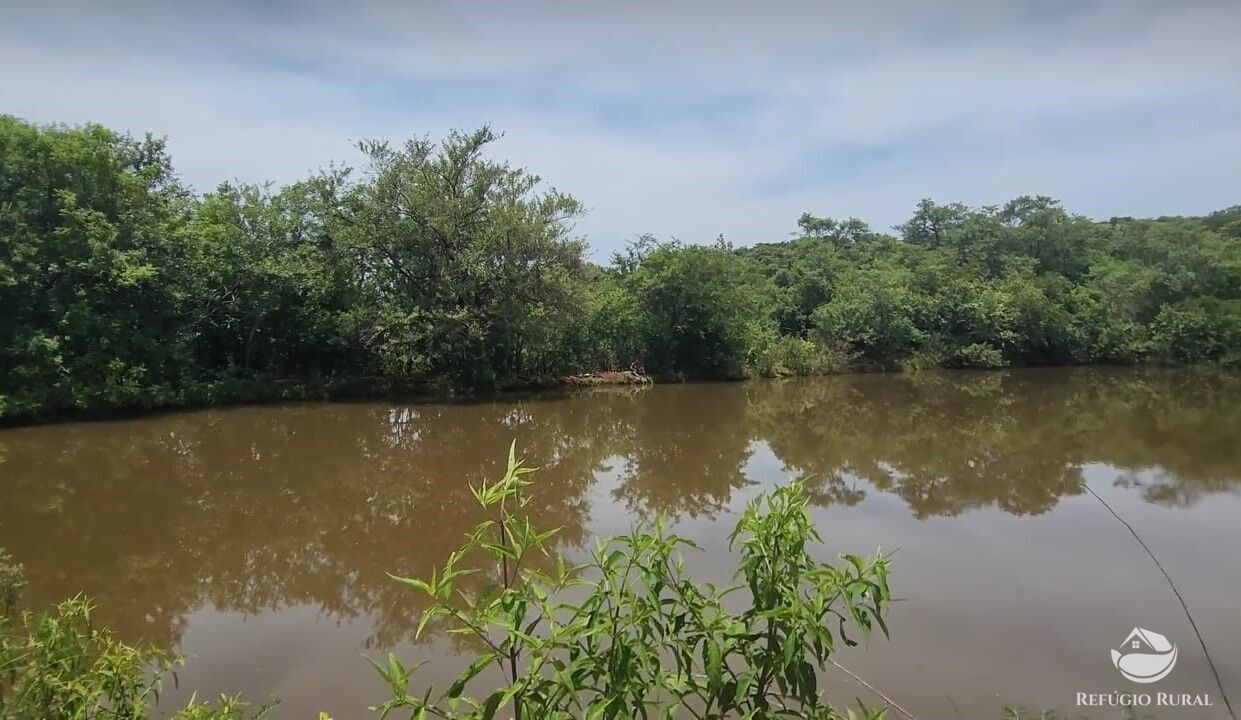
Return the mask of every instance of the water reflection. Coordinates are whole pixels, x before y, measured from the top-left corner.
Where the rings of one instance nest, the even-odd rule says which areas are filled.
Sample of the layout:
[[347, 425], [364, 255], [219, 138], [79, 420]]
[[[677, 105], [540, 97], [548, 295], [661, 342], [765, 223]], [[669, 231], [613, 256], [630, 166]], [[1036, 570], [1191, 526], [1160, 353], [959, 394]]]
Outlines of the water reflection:
[[1042, 370], [1007, 373], [941, 373], [896, 377], [864, 376], [834, 379], [830, 382], [794, 382], [750, 389], [756, 396], [750, 404], [762, 437], [767, 440], [791, 473], [830, 479], [826, 501], [857, 502], [856, 489], [841, 478], [859, 477], [876, 489], [900, 495], [917, 518], [958, 514], [971, 508], [994, 506], [1014, 514], [1038, 514], [1050, 510], [1063, 496], [1080, 494], [1081, 466], [1087, 463], [1101, 463], [1128, 470], [1121, 481], [1141, 489], [1150, 503], [1187, 505], [1212, 492], [1236, 490], [1241, 479], [1241, 447], [1235, 441], [1241, 422], [1241, 385], [1236, 378], [1212, 373]]
[[1048, 387], [1046, 392], [1023, 379], [990, 374], [936, 375], [850, 378], [843, 382], [803, 386], [800, 382], [775, 391], [791, 397], [757, 405], [766, 409], [764, 434], [792, 472], [832, 479], [830, 489], [849, 488], [838, 479], [846, 475], [861, 478], [874, 488], [899, 495], [917, 518], [958, 514], [970, 508], [993, 505], [1015, 514], [1039, 514], [1052, 508], [1062, 496], [1079, 493], [1080, 470], [1077, 463], [1084, 439], [1063, 424], [1060, 416], [1075, 416], [1075, 398]]
[[[387, 579], [386, 571], [426, 575], [479, 519], [466, 485], [499, 473], [502, 452], [513, 437], [531, 463], [541, 467], [533, 511], [547, 524], [561, 526], [563, 547], [580, 546], [602, 517], [660, 512], [706, 520], [728, 507], [738, 490], [758, 480], [746, 472], [758, 443], [765, 443], [790, 475], [806, 477], [818, 505], [852, 506], [877, 493], [900, 497], [914, 517], [953, 516], [988, 506], [1015, 514], [1042, 514], [1079, 492], [1083, 464], [1102, 463], [1122, 469], [1119, 482], [1150, 502], [1185, 508], [1212, 493], [1236, 491], [1241, 480], [1241, 381], [1208, 372], [1040, 371], [842, 377], [769, 383], [673, 386], [496, 403], [408, 405], [349, 404], [229, 409], [118, 422], [30, 428], [0, 432], [0, 543], [28, 566], [35, 604], [83, 591], [100, 601], [102, 619], [127, 639], [176, 645], [188, 613], [204, 606], [248, 614], [307, 604], [336, 619], [369, 617], [372, 645], [387, 646], [410, 635], [418, 614], [412, 595]], [[604, 472], [616, 472], [615, 490], [592, 500], [591, 487]]]
[[434, 406], [398, 411], [372, 406], [321, 406], [277, 409], [243, 409], [185, 415], [113, 425], [85, 425], [30, 429], [7, 437], [0, 540], [30, 569], [31, 594], [42, 599], [82, 591], [98, 599], [106, 620], [126, 637], [173, 645], [186, 612], [204, 604], [250, 614], [285, 605], [314, 603], [330, 616], [376, 618], [374, 642], [383, 646], [408, 633], [416, 609], [385, 572], [427, 573], [478, 519], [467, 486], [499, 471], [500, 451], [514, 435], [532, 460], [548, 468], [533, 511], [564, 526], [563, 542], [582, 542], [587, 509], [582, 500], [600, 455], [589, 448], [593, 437], [573, 432], [576, 413], [588, 413], [587, 406], [575, 406], [553, 416], [534, 414], [522, 421], [505, 412]]
[[749, 402], [746, 394], [735, 384], [670, 386], [655, 392], [648, 390], [623, 402], [606, 403], [603, 412], [613, 414], [615, 428], [613, 453], [626, 458], [621, 484], [612, 495], [631, 509], [647, 515], [660, 512], [672, 515], [713, 516], [727, 505], [734, 491], [748, 484], [744, 468], [751, 455], [751, 440], [756, 439], [749, 418]]

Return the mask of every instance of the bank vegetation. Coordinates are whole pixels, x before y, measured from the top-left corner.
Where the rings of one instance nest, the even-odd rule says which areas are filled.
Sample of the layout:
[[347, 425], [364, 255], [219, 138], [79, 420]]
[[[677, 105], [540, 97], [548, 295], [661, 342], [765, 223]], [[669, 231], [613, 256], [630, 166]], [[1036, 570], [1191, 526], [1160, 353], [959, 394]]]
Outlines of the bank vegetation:
[[721, 379], [923, 367], [987, 368], [1031, 365], [1237, 362], [1241, 351], [1241, 206], [1202, 217], [1094, 220], [1071, 214], [1049, 197], [1020, 197], [1001, 206], [977, 208], [922, 200], [908, 221], [886, 233], [857, 220], [802, 215], [792, 239], [747, 247], [638, 238], [604, 264], [592, 262], [572, 223], [584, 210], [575, 197], [544, 186], [536, 176], [491, 157], [492, 130], [453, 133], [441, 141], [363, 142], [361, 168], [334, 167], [283, 188], [226, 183], [199, 195], [180, 183], [162, 139], [129, 137], [99, 126], [40, 126], [0, 115], [0, 421], [14, 422], [147, 408], [291, 398], [481, 391], [548, 384], [562, 378], [633, 372], [661, 379]]

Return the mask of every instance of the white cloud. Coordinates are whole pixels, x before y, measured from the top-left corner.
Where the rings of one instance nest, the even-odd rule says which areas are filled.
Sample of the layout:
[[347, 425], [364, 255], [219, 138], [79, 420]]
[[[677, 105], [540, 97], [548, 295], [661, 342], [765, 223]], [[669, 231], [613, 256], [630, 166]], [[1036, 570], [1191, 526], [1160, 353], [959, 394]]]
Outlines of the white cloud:
[[131, 131], [167, 134], [179, 170], [200, 190], [226, 179], [291, 181], [330, 161], [354, 158], [348, 140], [366, 137], [400, 138], [489, 122], [507, 134], [496, 151], [580, 197], [591, 210], [579, 225], [601, 257], [640, 231], [705, 242], [721, 232], [740, 243], [783, 238], [801, 211], [863, 216], [882, 228], [902, 220], [920, 197], [991, 204], [1028, 191], [1060, 196], [1070, 209], [1100, 216], [1202, 212], [1241, 200], [1230, 193], [1241, 184], [1241, 47], [1241, 7], [1234, 3], [1095, 2], [1066, 5], [969, 2], [871, 4], [590, 3], [414, 4], [372, 0], [349, 6], [317, 0], [274, 5], [156, 2], [102, 3], [0, 0], [0, 110], [38, 121], [99, 122]]

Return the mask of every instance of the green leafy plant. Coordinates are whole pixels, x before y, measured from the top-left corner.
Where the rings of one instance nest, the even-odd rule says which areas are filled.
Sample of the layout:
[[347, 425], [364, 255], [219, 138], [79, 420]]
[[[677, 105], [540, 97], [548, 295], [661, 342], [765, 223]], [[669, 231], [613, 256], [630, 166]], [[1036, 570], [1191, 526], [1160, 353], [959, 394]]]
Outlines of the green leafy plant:
[[[662, 520], [598, 544], [587, 562], [575, 566], [548, 549], [556, 530], [537, 531], [524, 515], [533, 469], [522, 464], [510, 446], [506, 474], [498, 481], [472, 490], [489, 516], [429, 579], [393, 577], [426, 596], [430, 603], [420, 620], [419, 633], [432, 620], [447, 620], [455, 632], [473, 637], [481, 649], [465, 671], [448, 688], [412, 690], [417, 670], [390, 654], [386, 663], [371, 661], [391, 688], [392, 698], [377, 708], [382, 717], [494, 718], [499, 712], [521, 720], [529, 718], [728, 717], [853, 718], [859, 713], [834, 707], [818, 688], [818, 674], [825, 670], [838, 643], [853, 645], [877, 627], [886, 635], [883, 612], [890, 598], [887, 556], [846, 556], [839, 566], [821, 563], [809, 551], [819, 537], [810, 518], [802, 484], [793, 482], [751, 502], [730, 537], [740, 559], [734, 587], [721, 588], [689, 578], [684, 554], [694, 543], [669, 531]], [[478, 591], [461, 579], [482, 574], [487, 581]], [[884, 712], [858, 704], [862, 717], [881, 717]], [[483, 557], [481, 566], [468, 566], [467, 559]]]
[[[15, 612], [23, 580], [22, 569], [0, 548], [0, 717], [4, 720], [90, 720], [97, 718], [136, 720], [149, 717], [165, 680], [183, 660], [158, 650], [131, 646], [117, 640], [110, 632], [92, 623], [93, 604], [82, 596], [66, 600], [47, 613]], [[174, 720], [240, 720], [263, 717], [269, 708], [259, 708], [256, 714], [250, 715], [246, 704], [236, 697], [223, 696], [215, 703], [206, 704], [193, 701], [174, 716]]]

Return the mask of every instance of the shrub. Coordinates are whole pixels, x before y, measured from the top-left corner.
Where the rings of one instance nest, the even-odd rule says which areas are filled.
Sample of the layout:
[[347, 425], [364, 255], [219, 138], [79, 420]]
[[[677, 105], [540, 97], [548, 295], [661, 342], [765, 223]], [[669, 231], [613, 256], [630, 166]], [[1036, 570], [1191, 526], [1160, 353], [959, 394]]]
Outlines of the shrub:
[[[166, 676], [182, 661], [161, 651], [130, 646], [116, 640], [108, 630], [96, 627], [92, 622], [93, 604], [81, 596], [61, 602], [49, 613], [15, 612], [23, 581], [22, 568], [0, 549], [0, 718], [7, 720], [88, 720], [95, 718], [138, 720], [149, 717]], [[192, 703], [174, 716], [174, 720], [241, 720], [248, 716], [246, 704], [235, 697], [222, 697], [215, 704]], [[264, 716], [268, 708], [260, 708], [253, 718]]]
[[[887, 556], [846, 556], [839, 567], [815, 561], [808, 548], [819, 539], [809, 516], [803, 487], [795, 481], [755, 500], [745, 510], [730, 539], [740, 555], [736, 586], [722, 589], [692, 581], [685, 572], [684, 552], [695, 544], [668, 531], [662, 520], [599, 544], [586, 564], [574, 567], [558, 556], [554, 571], [534, 570], [531, 560], [545, 553], [555, 530], [537, 531], [524, 514], [530, 472], [510, 448], [507, 470], [501, 481], [472, 490], [477, 501], [493, 518], [478, 525], [465, 542], [430, 579], [395, 578], [430, 599], [419, 628], [438, 618], [450, 622], [457, 632], [475, 637], [484, 649], [448, 689], [410, 692], [415, 671], [390, 654], [387, 664], [372, 663], [391, 687], [392, 698], [378, 708], [383, 718], [399, 710], [415, 718], [493, 718], [503, 709], [517, 718], [669, 717], [682, 707], [698, 718], [749, 717], [839, 718], [856, 716], [833, 707], [819, 691], [816, 674], [825, 669], [838, 642], [853, 645], [877, 626], [886, 634], [882, 611], [889, 599]], [[504, 672], [503, 684], [489, 684], [480, 696], [469, 692], [480, 673], [493, 666]], [[459, 587], [458, 580], [481, 572], [495, 575], [481, 591]], [[463, 560], [480, 552], [494, 563], [485, 569], [463, 567]], [[724, 600], [735, 593], [746, 609], [735, 613]], [[861, 706], [865, 718], [883, 714]]]
[[808, 339], [784, 335], [766, 334], [752, 351], [748, 364], [754, 375], [770, 378], [832, 374], [845, 371], [848, 367], [848, 355], [841, 350], [825, 347], [821, 344]]
[[1213, 299], [1198, 299], [1191, 301], [1163, 307], [1152, 324], [1152, 340], [1165, 362], [1190, 363], [1217, 360], [1235, 361], [1237, 344], [1241, 337], [1241, 301], [1221, 301]]
[[646, 369], [657, 376], [696, 378], [735, 379], [744, 376], [746, 354], [754, 328], [751, 320], [758, 315], [757, 299], [743, 281], [744, 266], [727, 246], [722, 244], [709, 247], [658, 242], [647, 238], [629, 249], [630, 258], [618, 258], [618, 282], [635, 318]]
[[917, 326], [915, 319], [915, 293], [910, 289], [911, 275], [907, 270], [892, 268], [868, 268], [853, 272], [843, 279], [832, 300], [816, 309], [811, 317], [815, 338], [827, 346], [844, 346], [855, 355], [863, 368], [895, 367], [914, 352], [924, 339], [924, 334]]
[[951, 367], [984, 369], [1005, 367], [1007, 365], [1002, 352], [998, 349], [986, 343], [974, 343], [958, 349], [949, 364]]

